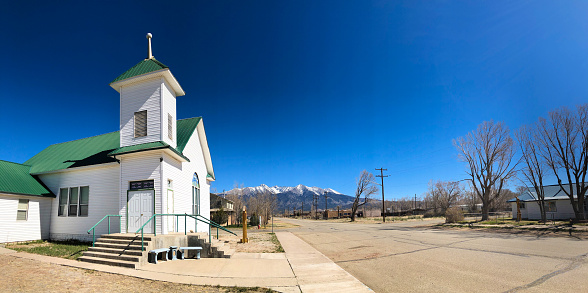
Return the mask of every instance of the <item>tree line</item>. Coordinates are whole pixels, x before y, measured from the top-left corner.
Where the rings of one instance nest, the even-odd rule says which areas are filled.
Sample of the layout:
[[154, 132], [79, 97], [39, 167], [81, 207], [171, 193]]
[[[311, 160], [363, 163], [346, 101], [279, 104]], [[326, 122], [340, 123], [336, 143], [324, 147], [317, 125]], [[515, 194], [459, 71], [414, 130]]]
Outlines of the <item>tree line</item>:
[[[261, 192], [247, 197], [244, 196], [243, 191], [244, 186], [242, 185], [235, 184], [234, 188], [225, 195], [225, 198], [233, 202], [233, 207], [236, 212], [236, 222], [240, 225], [245, 222], [242, 216], [242, 210], [245, 205], [247, 208], [247, 214], [251, 221], [251, 225], [261, 224], [262, 225], [267, 225], [277, 207], [277, 196], [268, 191]], [[260, 215], [262, 222], [258, 224]]]
[[588, 104], [578, 105], [574, 111], [565, 107], [549, 112], [547, 118], [540, 117], [536, 123], [520, 127], [512, 136], [508, 127], [503, 122], [486, 121], [480, 124], [477, 129], [452, 141], [459, 152], [459, 159], [466, 163], [468, 179], [474, 194], [482, 202], [482, 220], [488, 219], [488, 213], [493, 203], [500, 199], [506, 185], [509, 181], [517, 179], [535, 193], [530, 193], [539, 204], [542, 221], [546, 221], [544, 182], [547, 176], [555, 176], [557, 183], [570, 200], [576, 219], [586, 220], [584, 203], [588, 186], [584, 184], [588, 167]]

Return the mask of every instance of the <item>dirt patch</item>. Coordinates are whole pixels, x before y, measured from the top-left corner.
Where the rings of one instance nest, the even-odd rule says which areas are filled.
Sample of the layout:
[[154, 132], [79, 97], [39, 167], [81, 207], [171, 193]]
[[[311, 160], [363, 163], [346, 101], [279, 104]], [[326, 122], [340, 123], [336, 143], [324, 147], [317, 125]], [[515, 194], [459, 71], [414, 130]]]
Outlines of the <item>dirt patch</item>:
[[275, 292], [268, 289], [260, 288], [220, 287], [178, 284], [160, 281], [146, 280], [133, 277], [68, 267], [5, 255], [0, 255], [0, 267], [4, 268], [0, 276], [1, 292], [126, 292], [200, 292]]
[[228, 235], [220, 236], [220, 240], [228, 241], [231, 247], [235, 249], [236, 252], [255, 253], [274, 253], [283, 252], [283, 250], [280, 250], [281, 246], [279, 242], [272, 233], [268, 232], [254, 232], [248, 234], [249, 243], [238, 243], [242, 239], [241, 235], [237, 236], [232, 235]]

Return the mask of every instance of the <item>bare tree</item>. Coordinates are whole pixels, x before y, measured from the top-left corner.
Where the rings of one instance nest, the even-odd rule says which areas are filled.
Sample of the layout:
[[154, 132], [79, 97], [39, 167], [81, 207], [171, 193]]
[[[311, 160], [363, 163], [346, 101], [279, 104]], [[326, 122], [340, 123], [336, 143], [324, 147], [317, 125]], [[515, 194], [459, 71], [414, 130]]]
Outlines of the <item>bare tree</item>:
[[478, 206], [481, 202], [480, 198], [477, 195], [473, 190], [469, 190], [464, 192], [464, 194], [463, 199], [470, 213], [474, 213], [478, 212]]
[[431, 181], [429, 183], [429, 190], [424, 200], [427, 201], [427, 205], [431, 204], [434, 212], [434, 216], [441, 215], [445, 215], [446, 210], [450, 207], [456, 204], [461, 198], [463, 194], [463, 189], [460, 187], [459, 182], [449, 182], [439, 180], [435, 182]]
[[[522, 153], [522, 159], [523, 163], [519, 173], [522, 174], [521, 180], [525, 186], [532, 186], [535, 192], [534, 194], [530, 193], [537, 201], [540, 210], [542, 223], [546, 221], [545, 196], [543, 180], [545, 175], [546, 162], [540, 152], [540, 142], [539, 131], [534, 127], [523, 126], [515, 133]], [[517, 206], [517, 213], [519, 208]]]
[[459, 158], [463, 161], [468, 163], [469, 171], [466, 171], [470, 178], [474, 190], [476, 194], [482, 201], [482, 220], [487, 220], [490, 207], [495, 200], [499, 197], [505, 183], [516, 174], [515, 168], [517, 163], [513, 162], [513, 158], [515, 153], [515, 147], [514, 142], [510, 135], [508, 127], [504, 126], [502, 122], [485, 121], [478, 126], [477, 130], [469, 133], [465, 136], [453, 140], [453, 144], [460, 152]]
[[[549, 120], [542, 118], [539, 119], [538, 127], [540, 135], [544, 158], [552, 172], [557, 177], [559, 186], [570, 199], [575, 215], [576, 219], [581, 220], [586, 219], [586, 213], [584, 209], [584, 203], [588, 185], [584, 184], [586, 178], [588, 167], [588, 104], [577, 106], [577, 112], [573, 113], [565, 107], [549, 113]], [[574, 190], [577, 196], [574, 199]], [[568, 189], [563, 187], [567, 185]]]
[[[373, 174], [365, 170], [363, 170], [360, 174], [359, 178], [357, 180], [357, 187], [351, 213], [351, 222], [355, 221], [355, 217], [357, 209], [361, 206], [365, 205], [368, 201], [370, 196], [380, 191], [375, 182]], [[363, 202], [360, 202], [360, 199], [363, 195]]]
[[[498, 194], [495, 200], [494, 200], [490, 206], [489, 211], [494, 212], [504, 211], [509, 207], [508, 200], [515, 198], [517, 194], [509, 189], [503, 188], [499, 195]], [[498, 192], [496, 191], [498, 190], [494, 189], [492, 191], [493, 193]]]
[[268, 222], [273, 214], [274, 211], [277, 207], [277, 196], [269, 191], [270, 190], [266, 190], [261, 193], [257, 194], [258, 199], [259, 197], [259, 202], [261, 206], [261, 212], [263, 217], [262, 221], [264, 226], [268, 224]]
[[233, 209], [235, 212], [236, 220], [237, 224], [243, 223], [244, 222], [242, 218], [242, 211], [244, 204], [243, 193], [243, 189], [244, 187], [242, 183], [240, 187], [238, 183], [235, 183], [233, 189], [227, 193], [225, 197], [233, 202]]

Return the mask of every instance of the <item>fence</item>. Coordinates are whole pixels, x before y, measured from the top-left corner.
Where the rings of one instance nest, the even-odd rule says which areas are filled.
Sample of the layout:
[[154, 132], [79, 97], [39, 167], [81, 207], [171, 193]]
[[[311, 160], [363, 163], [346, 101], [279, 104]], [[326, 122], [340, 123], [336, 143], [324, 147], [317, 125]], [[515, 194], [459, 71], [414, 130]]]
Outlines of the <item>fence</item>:
[[[497, 221], [499, 220], [503, 221], [508, 219], [512, 219], [512, 212], [489, 212], [488, 215], [488, 220], [493, 220]], [[465, 213], [464, 216], [464, 220], [469, 221], [481, 221], [482, 219], [482, 213]]]

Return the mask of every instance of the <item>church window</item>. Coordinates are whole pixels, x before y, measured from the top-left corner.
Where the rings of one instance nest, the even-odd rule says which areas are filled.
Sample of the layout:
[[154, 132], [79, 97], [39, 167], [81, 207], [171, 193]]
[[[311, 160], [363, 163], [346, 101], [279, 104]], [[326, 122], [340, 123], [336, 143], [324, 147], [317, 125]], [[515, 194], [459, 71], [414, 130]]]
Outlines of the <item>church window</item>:
[[28, 199], [19, 199], [17, 211], [17, 220], [19, 220], [26, 221], [28, 217], [28, 213], [29, 201]]
[[134, 115], [134, 136], [136, 137], [140, 137], [147, 136], [147, 111], [145, 110], [143, 111], [135, 112]]
[[192, 210], [193, 214], [200, 214], [200, 208], [199, 210], [200, 204], [200, 191], [198, 175], [194, 173], [192, 181], [192, 185], [193, 205]]
[[58, 216], [66, 216], [70, 217], [83, 216], [88, 216], [89, 204], [89, 186], [84, 186], [80, 187], [60, 188], [59, 201]]

